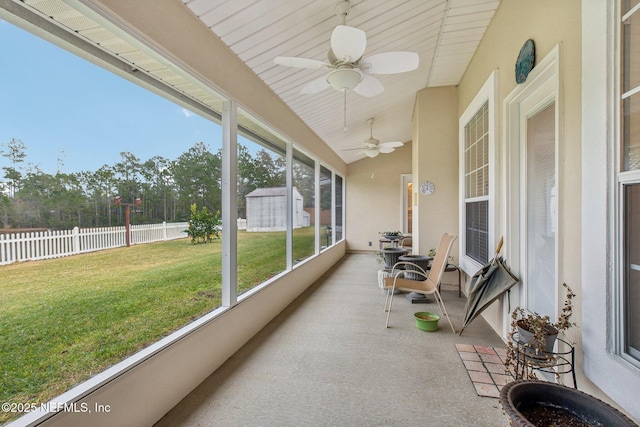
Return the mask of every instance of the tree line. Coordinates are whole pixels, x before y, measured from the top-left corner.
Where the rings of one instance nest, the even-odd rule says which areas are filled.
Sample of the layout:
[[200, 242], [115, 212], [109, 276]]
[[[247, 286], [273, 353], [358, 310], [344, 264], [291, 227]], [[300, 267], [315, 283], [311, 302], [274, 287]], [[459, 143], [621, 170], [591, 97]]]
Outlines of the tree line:
[[[120, 162], [110, 165], [106, 164], [94, 171], [44, 173], [37, 165], [28, 163], [27, 148], [21, 140], [14, 138], [0, 145], [3, 176], [0, 182], [0, 228], [32, 228], [65, 229], [75, 227], [94, 227], [124, 225], [124, 206], [131, 204], [131, 222], [136, 224], [162, 222], [189, 221], [193, 204], [215, 213], [221, 210], [221, 149], [213, 153], [205, 143], [199, 142], [173, 160], [158, 156], [143, 161], [130, 152], [120, 152]], [[285, 158], [275, 153], [262, 149], [253, 154], [243, 145], [238, 146], [238, 216], [245, 219], [245, 196], [256, 188], [285, 186]], [[304, 198], [305, 206], [313, 206], [313, 169], [294, 163], [293, 173], [295, 185]]]

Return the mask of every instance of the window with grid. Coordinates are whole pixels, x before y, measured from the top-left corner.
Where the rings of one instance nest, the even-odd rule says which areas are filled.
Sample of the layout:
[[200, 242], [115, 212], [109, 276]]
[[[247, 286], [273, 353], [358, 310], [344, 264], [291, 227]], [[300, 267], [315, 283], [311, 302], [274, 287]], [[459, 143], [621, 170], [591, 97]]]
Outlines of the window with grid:
[[635, 364], [640, 364], [640, 182], [640, 0], [623, 0], [621, 10], [620, 59], [620, 145], [617, 177], [620, 230], [618, 237], [621, 250], [619, 258], [620, 284], [620, 309], [622, 329], [619, 334], [622, 353]]
[[339, 175], [335, 175], [335, 189], [334, 193], [335, 201], [335, 208], [333, 217], [336, 223], [336, 243], [343, 239], [342, 238], [344, 234], [343, 231], [344, 224], [343, 223], [343, 205], [342, 188], [343, 186], [342, 181], [342, 177]]
[[482, 264], [488, 261], [489, 227], [489, 116], [489, 104], [487, 100], [471, 119], [464, 127], [464, 220], [465, 245], [464, 254], [470, 258]]

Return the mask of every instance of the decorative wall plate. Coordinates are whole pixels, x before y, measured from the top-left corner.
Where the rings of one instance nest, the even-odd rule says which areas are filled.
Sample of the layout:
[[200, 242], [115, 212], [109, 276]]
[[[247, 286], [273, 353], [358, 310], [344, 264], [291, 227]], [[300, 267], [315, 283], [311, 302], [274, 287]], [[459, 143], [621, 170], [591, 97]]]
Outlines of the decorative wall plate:
[[432, 182], [428, 181], [426, 181], [420, 185], [420, 191], [421, 193], [426, 195], [431, 194], [435, 191], [435, 186]]
[[535, 60], [535, 48], [533, 40], [529, 38], [523, 45], [518, 56], [515, 66], [515, 77], [518, 84], [524, 83], [526, 80], [530, 71], [531, 71], [534, 66]]

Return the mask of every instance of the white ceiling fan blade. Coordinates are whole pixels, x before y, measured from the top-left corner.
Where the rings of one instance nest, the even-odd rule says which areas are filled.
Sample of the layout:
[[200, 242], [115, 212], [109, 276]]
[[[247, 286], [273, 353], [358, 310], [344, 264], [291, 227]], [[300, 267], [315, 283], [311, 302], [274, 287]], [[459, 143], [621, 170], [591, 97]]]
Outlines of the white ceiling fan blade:
[[306, 94], [315, 94], [331, 86], [329, 84], [326, 80], [326, 76], [322, 76], [313, 80], [304, 87], [302, 88], [301, 93]]
[[386, 146], [379, 146], [378, 149], [380, 153], [390, 153], [394, 151], [395, 149], [394, 147]]
[[340, 151], [362, 151], [365, 149], [361, 148], [351, 148], [347, 149], [343, 149]]
[[362, 82], [357, 85], [353, 90], [360, 95], [367, 97], [378, 95], [384, 91], [384, 87], [380, 81], [376, 78], [367, 74], [363, 74], [363, 78]]
[[403, 146], [403, 143], [399, 141], [392, 141], [390, 142], [386, 142], [379, 144], [379, 147], [390, 147], [395, 148]]
[[356, 62], [362, 55], [366, 48], [366, 36], [365, 32], [357, 28], [342, 25], [338, 25], [331, 34], [331, 48], [338, 61], [349, 62]]
[[364, 72], [370, 74], [393, 74], [411, 71], [417, 69], [419, 65], [419, 56], [416, 52], [395, 51], [376, 54], [363, 58], [359, 64], [359, 68]]
[[312, 59], [307, 58], [291, 57], [285, 57], [279, 56], [274, 59], [274, 63], [280, 65], [299, 68], [319, 69], [326, 68], [330, 68], [331, 64], [323, 61]]

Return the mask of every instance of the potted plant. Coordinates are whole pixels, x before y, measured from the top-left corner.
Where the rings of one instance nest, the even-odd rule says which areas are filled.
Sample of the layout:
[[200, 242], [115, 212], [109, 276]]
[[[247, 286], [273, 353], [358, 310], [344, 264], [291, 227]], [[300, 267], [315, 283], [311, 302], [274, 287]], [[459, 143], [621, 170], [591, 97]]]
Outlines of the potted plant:
[[403, 237], [403, 236], [402, 232], [398, 231], [384, 231], [380, 233], [384, 238], [385, 238], [392, 241], [394, 240], [398, 240]]
[[[507, 345], [507, 355], [504, 363], [507, 370], [511, 370], [513, 363], [523, 362], [523, 352], [527, 359], [547, 359], [551, 357], [558, 333], [565, 331], [575, 325], [571, 320], [573, 308], [572, 299], [575, 295], [567, 284], [563, 283], [566, 293], [565, 302], [557, 322], [551, 322], [550, 316], [528, 311], [520, 307], [515, 308], [511, 315], [512, 319], [510, 339]], [[527, 372], [527, 378], [536, 378], [532, 372]]]
[[325, 235], [326, 243], [327, 248], [329, 245], [332, 233], [332, 229], [330, 225], [324, 225], [326, 226], [322, 227], [324, 237]]
[[402, 233], [399, 231], [384, 231], [379, 233], [385, 238], [391, 241], [391, 246], [383, 248], [378, 252], [378, 260], [380, 261], [385, 260], [385, 269], [391, 270], [396, 263], [398, 262], [398, 258], [402, 255], [406, 254], [408, 250], [404, 248], [397, 247], [395, 242], [403, 237]]

